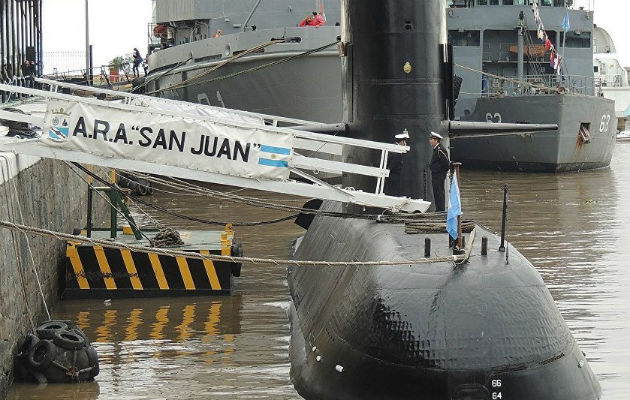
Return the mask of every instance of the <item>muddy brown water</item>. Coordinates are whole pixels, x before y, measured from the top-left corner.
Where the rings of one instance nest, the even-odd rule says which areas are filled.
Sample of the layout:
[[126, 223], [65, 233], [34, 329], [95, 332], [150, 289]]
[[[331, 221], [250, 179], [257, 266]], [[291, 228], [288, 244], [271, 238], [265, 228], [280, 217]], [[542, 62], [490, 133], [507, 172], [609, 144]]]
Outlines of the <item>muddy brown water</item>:
[[[101, 300], [62, 301], [54, 309], [54, 318], [75, 319], [95, 344], [100, 356], [100, 373], [95, 382], [72, 385], [59, 384], [43, 386], [13, 384], [8, 399], [295, 399], [300, 398], [290, 384], [288, 355], [289, 327], [285, 312], [288, 296], [284, 268], [264, 265], [243, 265], [242, 277], [235, 279], [234, 295], [227, 297], [210, 297], [113, 300], [109, 306]], [[498, 231], [501, 225], [502, 186], [508, 184], [510, 200], [508, 238], [539, 270], [572, 332], [600, 380], [605, 400], [629, 399], [630, 392], [630, 143], [618, 143], [611, 167], [607, 169], [563, 174], [536, 174], [463, 171], [461, 189], [464, 215]], [[265, 220], [283, 216], [284, 212], [216, 201], [210, 198], [158, 192], [151, 199], [170, 209], [196, 217], [237, 221]], [[235, 228], [247, 256], [289, 258], [292, 243], [303, 231], [289, 220], [280, 224]], [[178, 228], [204, 229], [208, 226], [150, 212], [153, 218]], [[295, 198], [273, 194], [254, 193], [273, 202], [301, 205]], [[238, 190], [239, 194], [255, 194]]]

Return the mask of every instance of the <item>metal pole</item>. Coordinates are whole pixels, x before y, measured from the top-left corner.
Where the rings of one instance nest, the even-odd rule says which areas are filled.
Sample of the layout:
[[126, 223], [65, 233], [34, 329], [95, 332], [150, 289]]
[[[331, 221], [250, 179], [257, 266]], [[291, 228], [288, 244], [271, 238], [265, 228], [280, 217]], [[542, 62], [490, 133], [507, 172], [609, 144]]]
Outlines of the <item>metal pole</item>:
[[261, 0], [258, 0], [254, 6], [253, 7], [246, 19], [242, 25], [242, 31], [245, 31], [247, 25], [250, 21], [256, 10], [261, 2]]
[[518, 32], [518, 65], [517, 63], [518, 78], [519, 82], [523, 82], [524, 68], [524, 45], [523, 26], [523, 22], [521, 19], [521, 24], [519, 25]]
[[87, 75], [87, 85], [92, 87], [93, 83], [93, 49], [92, 45], [89, 45], [89, 72]]
[[[462, 226], [461, 225], [461, 215], [457, 215], [457, 229], [458, 239], [457, 247], [460, 249], [464, 248], [463, 247]], [[458, 189], [459, 191], [460, 175], [460, 170], [461, 162], [454, 162], [453, 165], [455, 170], [455, 174], [457, 181]], [[461, 192], [460, 194], [460, 203], [461, 201]]]
[[87, 238], [91, 237], [92, 227], [92, 214], [93, 192], [93, 188], [91, 183], [89, 183], [88, 186], [87, 210], [86, 224]]
[[86, 64], [86, 79], [89, 87], [89, 77], [91, 73], [90, 66], [91, 68], [90, 61], [90, 47], [89, 42], [90, 44], [89, 35], [89, 3], [88, 5], [89, 0], [85, 0], [85, 52], [86, 60], [85, 58]]
[[500, 243], [499, 251], [504, 252], [505, 252], [505, 245], [506, 227], [507, 217], [508, 195], [508, 186], [504, 185], [503, 211], [502, 216], [501, 242]]

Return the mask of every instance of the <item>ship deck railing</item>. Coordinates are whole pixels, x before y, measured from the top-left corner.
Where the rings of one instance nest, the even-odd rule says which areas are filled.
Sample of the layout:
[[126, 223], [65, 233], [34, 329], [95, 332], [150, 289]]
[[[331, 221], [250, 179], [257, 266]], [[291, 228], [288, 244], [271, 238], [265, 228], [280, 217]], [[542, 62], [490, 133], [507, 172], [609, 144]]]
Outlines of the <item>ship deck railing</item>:
[[628, 82], [624, 79], [624, 75], [620, 74], [607, 74], [603, 75], [595, 76], [595, 86], [598, 88], [602, 88], [621, 87], [628, 86]]
[[591, 77], [575, 75], [562, 75], [551, 74], [547, 75], [525, 75], [522, 80], [515, 76], [507, 77], [488, 77], [487, 90], [482, 92], [482, 97], [516, 96], [547, 94], [576, 94], [591, 95], [598, 86], [596, 85], [595, 78]]

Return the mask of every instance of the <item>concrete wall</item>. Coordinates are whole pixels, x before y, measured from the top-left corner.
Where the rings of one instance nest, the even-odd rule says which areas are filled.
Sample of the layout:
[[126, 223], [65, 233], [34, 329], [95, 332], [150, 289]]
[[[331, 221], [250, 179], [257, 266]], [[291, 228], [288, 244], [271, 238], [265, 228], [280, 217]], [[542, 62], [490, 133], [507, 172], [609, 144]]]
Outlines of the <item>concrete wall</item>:
[[[24, 163], [12, 155], [8, 156], [9, 172], [7, 168], [6, 153], [0, 153], [0, 218], [5, 221], [21, 223], [13, 183], [17, 186], [19, 203], [26, 225], [70, 233], [76, 227], [82, 227], [85, 223], [87, 186], [64, 162], [47, 160]], [[46, 318], [43, 304], [37, 285], [25, 236], [21, 233], [0, 228], [0, 399], [5, 397], [12, 380], [13, 358], [17, 350], [18, 343], [31, 328], [29, 313], [35, 325]], [[65, 243], [49, 237], [29, 236], [30, 244], [46, 301], [51, 312], [58, 298], [60, 267], [64, 259]], [[105, 202], [95, 196], [95, 210], [100, 210], [101, 216], [105, 209]]]

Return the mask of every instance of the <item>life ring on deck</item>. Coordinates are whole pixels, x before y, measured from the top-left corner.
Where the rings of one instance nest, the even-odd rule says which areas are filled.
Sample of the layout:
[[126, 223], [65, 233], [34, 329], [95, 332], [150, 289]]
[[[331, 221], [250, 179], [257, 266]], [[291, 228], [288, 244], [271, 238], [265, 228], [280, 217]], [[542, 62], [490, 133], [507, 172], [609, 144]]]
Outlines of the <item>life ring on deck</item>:
[[165, 36], [167, 33], [167, 29], [166, 25], [159, 24], [155, 26], [153, 30], [153, 35], [160, 38]]

